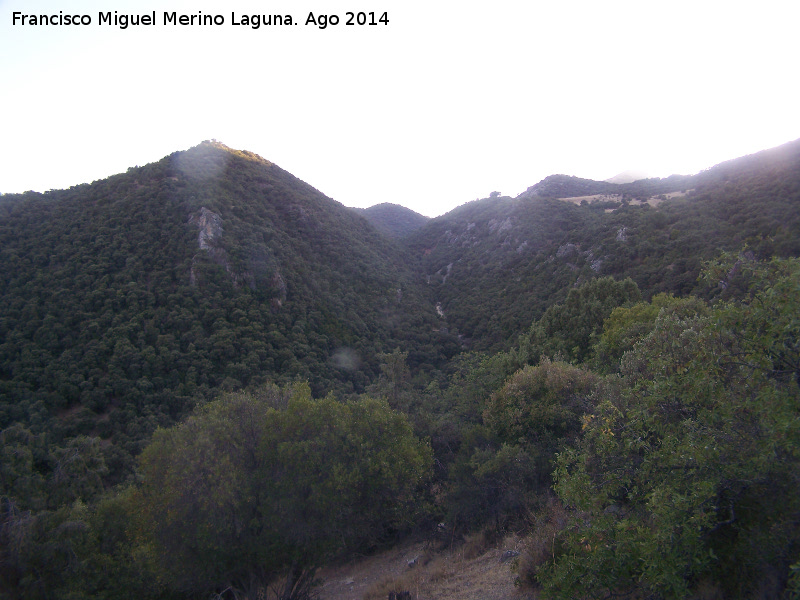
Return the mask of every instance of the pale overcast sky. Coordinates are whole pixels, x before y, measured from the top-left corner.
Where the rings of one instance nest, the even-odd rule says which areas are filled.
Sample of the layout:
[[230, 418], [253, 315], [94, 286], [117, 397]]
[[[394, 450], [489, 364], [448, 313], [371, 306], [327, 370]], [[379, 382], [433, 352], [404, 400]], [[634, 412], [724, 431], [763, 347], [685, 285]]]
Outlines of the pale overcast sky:
[[[0, 0], [0, 192], [43, 191], [100, 179], [211, 139], [264, 156], [344, 205], [365, 207], [382, 202], [398, 203], [431, 217], [496, 190], [512, 197], [554, 172], [602, 180], [629, 168], [657, 176], [696, 172], [719, 162], [800, 138], [797, 30], [800, 1], [612, 1], [298, 0], [287, 1], [117, 0]], [[83, 26], [13, 25], [13, 14], [90, 15], [92, 24]], [[157, 25], [122, 28], [97, 23], [99, 11], [156, 16]], [[225, 24], [216, 26], [164, 26], [163, 12], [223, 16]], [[290, 14], [299, 25], [250, 27], [232, 24], [249, 14]], [[346, 26], [346, 12], [387, 13], [389, 25]], [[323, 29], [305, 24], [309, 13], [339, 15], [340, 24]]]

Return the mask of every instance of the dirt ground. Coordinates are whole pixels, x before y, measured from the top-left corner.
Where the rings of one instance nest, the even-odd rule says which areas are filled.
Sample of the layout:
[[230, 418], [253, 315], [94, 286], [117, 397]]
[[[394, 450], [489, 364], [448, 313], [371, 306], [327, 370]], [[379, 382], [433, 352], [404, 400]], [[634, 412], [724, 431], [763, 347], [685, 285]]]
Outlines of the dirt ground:
[[508, 552], [519, 551], [519, 540], [513, 536], [507, 538], [500, 544], [485, 550], [479, 550], [479, 556], [471, 556], [475, 551], [467, 545], [451, 550], [446, 548], [437, 552], [429, 550], [427, 543], [414, 543], [320, 571], [319, 576], [324, 582], [319, 591], [319, 600], [386, 600], [392, 592], [408, 592], [411, 596], [400, 596], [414, 600], [523, 600], [528, 597], [514, 586], [513, 559], [508, 559]]
[[[573, 203], [578, 205], [585, 200], [589, 203], [600, 201], [604, 202], [608, 201], [619, 202], [622, 200], [623, 196], [619, 194], [600, 194], [595, 195], [565, 198], [558, 198], [565, 202]], [[662, 202], [661, 195], [654, 195], [645, 202], [637, 200], [631, 201], [631, 205], [641, 205], [646, 203], [653, 207], [655, 207]], [[683, 197], [693, 190], [688, 190], [688, 192], [671, 192], [663, 195], [666, 200]], [[614, 210], [612, 209], [606, 209], [606, 213]]]

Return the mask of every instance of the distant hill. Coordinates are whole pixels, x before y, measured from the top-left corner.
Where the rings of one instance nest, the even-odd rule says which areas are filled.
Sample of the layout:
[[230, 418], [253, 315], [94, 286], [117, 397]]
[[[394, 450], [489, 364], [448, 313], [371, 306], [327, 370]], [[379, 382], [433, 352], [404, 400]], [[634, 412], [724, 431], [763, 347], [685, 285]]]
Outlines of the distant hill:
[[717, 185], [732, 178], [737, 178], [767, 175], [771, 173], [779, 174], [795, 167], [800, 151], [800, 139], [777, 147], [721, 163], [694, 175], [674, 175], [664, 178], [647, 178], [639, 177], [640, 173], [624, 172], [604, 181], [599, 181], [566, 175], [550, 175], [520, 194], [518, 198], [532, 198], [541, 197], [562, 199], [604, 195], [618, 195], [624, 198], [645, 200], [652, 196], [685, 191], [700, 186]]
[[[646, 297], [661, 291], [680, 295], [714, 293], [697, 280], [704, 260], [712, 259], [724, 250], [739, 251], [745, 246], [762, 256], [800, 256], [800, 140], [781, 147], [724, 163], [695, 175], [649, 179], [621, 185], [561, 175], [549, 176], [515, 198], [484, 199], [469, 203], [429, 222], [405, 241], [411, 256], [415, 257], [453, 333], [458, 333], [476, 349], [499, 349], [514, 341], [518, 333], [550, 305], [563, 299], [570, 287], [599, 276], [633, 277]], [[582, 205], [554, 200], [594, 195], [601, 197]], [[654, 197], [664, 199], [670, 199], [655, 206], [640, 202]]]
[[702, 178], [698, 179], [700, 175], [692, 176], [673, 175], [666, 178], [656, 178], [644, 179], [626, 183], [616, 183], [609, 181], [599, 181], [564, 175], [550, 175], [518, 196], [524, 198], [546, 197], [551, 198], [571, 198], [602, 195], [617, 195], [631, 199], [645, 200], [651, 196], [684, 191], [695, 186]]
[[639, 171], [627, 170], [603, 181], [610, 183], [616, 183], [621, 184], [628, 183], [649, 178], [644, 172]]
[[613, 194], [619, 192], [619, 184], [598, 181], [565, 175], [550, 175], [535, 185], [530, 187], [518, 197], [523, 198], [543, 197], [556, 198], [562, 198], [603, 194]]
[[400, 205], [389, 203], [381, 203], [365, 209], [354, 208], [364, 217], [379, 231], [390, 238], [402, 238], [421, 228], [429, 219], [422, 215]]

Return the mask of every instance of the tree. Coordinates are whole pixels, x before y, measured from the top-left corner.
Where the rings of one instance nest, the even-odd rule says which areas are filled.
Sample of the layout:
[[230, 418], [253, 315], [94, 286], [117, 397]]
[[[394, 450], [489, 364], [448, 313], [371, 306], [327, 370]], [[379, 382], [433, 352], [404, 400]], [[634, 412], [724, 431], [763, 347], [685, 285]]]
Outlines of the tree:
[[386, 403], [367, 398], [345, 404], [331, 398], [313, 400], [307, 385], [295, 385], [285, 408], [275, 408], [286, 400], [272, 401], [273, 394], [228, 394], [204, 407], [184, 423], [169, 430], [159, 430], [141, 456], [140, 523], [143, 544], [149, 544], [170, 588], [185, 592], [219, 591], [228, 588], [256, 592], [281, 573], [287, 576], [282, 597], [298, 597], [312, 579], [316, 565], [342, 551], [371, 545], [394, 528], [404, 526], [413, 515], [413, 493], [428, 473], [431, 460], [430, 447], [416, 439], [406, 418], [390, 410]]
[[492, 394], [483, 413], [483, 424], [467, 431], [451, 472], [449, 502], [451, 510], [460, 521], [473, 525], [491, 518], [499, 532], [502, 520], [517, 518], [549, 491], [556, 453], [580, 431], [581, 417], [589, 405], [588, 400], [598, 378], [591, 373], [565, 363], [556, 363], [544, 358], [539, 365], [526, 367], [513, 374], [502, 387]]
[[377, 383], [370, 388], [370, 392], [381, 397], [385, 397], [393, 409], [407, 412], [410, 406], [411, 376], [410, 371], [407, 365], [408, 352], [401, 352], [398, 347], [391, 353], [383, 353], [379, 355], [381, 375]]
[[579, 287], [570, 290], [564, 303], [551, 306], [538, 321], [533, 324], [527, 334], [521, 337], [517, 353], [520, 364], [535, 364], [543, 356], [579, 363], [589, 358], [591, 352], [593, 337], [602, 332], [603, 324], [614, 308], [622, 306], [628, 306], [641, 301], [641, 294], [636, 284], [630, 278], [617, 282], [611, 277], [604, 277], [587, 282]]
[[102, 491], [102, 478], [107, 472], [98, 439], [79, 436], [70, 440], [63, 446], [47, 446], [45, 435], [35, 435], [17, 423], [0, 432], [0, 597], [48, 598], [62, 595], [80, 569], [78, 555], [86, 540], [88, 528], [86, 503], [96, 499]]
[[668, 314], [694, 315], [707, 313], [707, 306], [701, 301], [695, 298], [676, 298], [671, 295], [662, 293], [654, 295], [650, 302], [641, 302], [631, 306], [619, 306], [614, 308], [603, 324], [602, 334], [597, 337], [593, 349], [592, 365], [600, 372], [618, 372], [620, 360], [625, 352], [632, 350], [634, 344], [651, 332], [659, 315], [664, 311]]
[[579, 445], [560, 454], [556, 474], [556, 489], [564, 502], [575, 509], [575, 518], [554, 549], [555, 559], [539, 571], [546, 592], [555, 597], [626, 597], [681, 598], [690, 596], [702, 585], [725, 598], [779, 597], [788, 582], [790, 565], [797, 564], [800, 532], [796, 515], [800, 514], [800, 391], [797, 372], [800, 332], [800, 261], [790, 260], [746, 267], [751, 271], [751, 292], [747, 301], [723, 303], [692, 315], [661, 311], [652, 330], [623, 357], [620, 378], [610, 378], [596, 394], [596, 406], [584, 419], [584, 436]]

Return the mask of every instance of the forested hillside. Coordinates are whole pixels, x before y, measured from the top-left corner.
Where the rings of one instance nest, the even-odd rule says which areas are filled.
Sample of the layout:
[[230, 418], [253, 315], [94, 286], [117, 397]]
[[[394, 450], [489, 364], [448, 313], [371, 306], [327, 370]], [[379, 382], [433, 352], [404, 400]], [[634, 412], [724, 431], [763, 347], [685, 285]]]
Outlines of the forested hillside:
[[0, 596], [11, 598], [311, 598], [317, 569], [328, 561], [386, 546], [411, 533], [432, 536], [444, 522], [450, 547], [469, 532], [490, 541], [513, 529], [527, 540], [515, 568], [522, 592], [557, 598], [796, 598], [800, 587], [800, 141], [690, 175], [618, 185], [553, 175], [514, 199], [493, 194], [430, 221], [401, 207], [378, 205], [361, 216], [256, 155], [209, 142], [108, 179], [57, 191], [0, 197]]
[[[703, 262], [723, 252], [746, 248], [760, 256], [796, 256], [800, 251], [800, 143], [795, 142], [777, 149], [725, 163], [694, 176], [644, 180], [628, 184], [614, 184], [553, 175], [515, 198], [497, 197], [472, 202], [433, 220], [409, 238], [410, 253], [432, 289], [453, 332], [463, 335], [474, 349], [506, 349], [516, 335], [551, 304], [564, 298], [569, 288], [599, 276], [632, 277], [646, 298], [658, 293], [713, 295], [698, 279]], [[587, 196], [579, 204], [555, 199]]]
[[387, 203], [383, 203], [364, 209], [353, 209], [359, 212], [383, 234], [390, 238], [403, 238], [423, 227], [429, 219], [422, 215], [399, 205]]
[[379, 374], [379, 354], [401, 348], [409, 353], [409, 365], [425, 372], [459, 348], [436, 330], [438, 318], [423, 289], [400, 259], [399, 251], [362, 218], [265, 160], [212, 143], [205, 144], [106, 180], [46, 194], [7, 195], [0, 198], [0, 300], [4, 309], [0, 323], [0, 428], [19, 423], [60, 440], [86, 434], [115, 441], [113, 461], [129, 461], [156, 427], [171, 424], [199, 401], [218, 392], [271, 382], [308, 381], [317, 396], [334, 389], [342, 393], [362, 392]]

